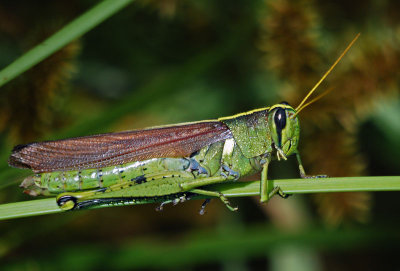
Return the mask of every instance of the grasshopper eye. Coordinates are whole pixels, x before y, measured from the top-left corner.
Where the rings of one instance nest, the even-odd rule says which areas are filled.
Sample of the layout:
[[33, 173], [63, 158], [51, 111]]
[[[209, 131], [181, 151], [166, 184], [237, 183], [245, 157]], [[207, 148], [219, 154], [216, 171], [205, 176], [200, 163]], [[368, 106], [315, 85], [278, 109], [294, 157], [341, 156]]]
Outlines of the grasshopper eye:
[[286, 116], [285, 109], [279, 107], [275, 113], [274, 118], [275, 125], [278, 131], [279, 130], [283, 130], [285, 128], [286, 124]]

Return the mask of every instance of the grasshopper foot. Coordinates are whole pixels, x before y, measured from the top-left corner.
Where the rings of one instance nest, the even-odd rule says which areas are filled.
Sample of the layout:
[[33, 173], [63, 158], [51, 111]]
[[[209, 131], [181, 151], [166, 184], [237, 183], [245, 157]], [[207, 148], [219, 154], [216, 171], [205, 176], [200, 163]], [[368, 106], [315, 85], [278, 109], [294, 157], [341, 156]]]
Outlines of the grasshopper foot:
[[209, 176], [210, 174], [208, 170], [200, 165], [195, 159], [190, 159], [190, 164], [189, 168], [192, 173], [195, 172], [197, 173], [197, 176], [202, 175], [204, 175]]
[[157, 207], [156, 206], [156, 211], [163, 211], [165, 205], [169, 204], [167, 203], [172, 203], [173, 206], [177, 205], [178, 203], [182, 203], [190, 199], [190, 195], [183, 195], [181, 196], [176, 198], [172, 200], [168, 200], [163, 202]]
[[290, 195], [291, 194], [287, 194], [283, 192], [279, 186], [277, 186], [269, 193], [268, 198], [270, 198], [275, 195], [276, 195], [276, 194], [285, 199], [289, 197]]
[[237, 211], [238, 209], [238, 207], [233, 207], [230, 203], [228, 199], [221, 193], [217, 193], [219, 194], [219, 197], [221, 200], [230, 211]]
[[236, 171], [232, 170], [232, 169], [225, 165], [222, 165], [222, 170], [221, 175], [225, 177], [226, 178], [230, 177], [228, 176], [233, 176], [235, 181], [239, 179], [240, 177], [240, 173]]
[[211, 200], [212, 199], [207, 199], [202, 203], [201, 208], [199, 212], [200, 215], [204, 215], [205, 213], [205, 209], [207, 205], [208, 205]]
[[323, 178], [327, 178], [330, 176], [326, 175], [302, 175], [301, 178], [308, 179], [312, 179]]
[[182, 203], [190, 199], [190, 196], [184, 195], [182, 196], [181, 196], [173, 200], [172, 203], [174, 206], [178, 204], [178, 203]]
[[169, 201], [165, 201], [167, 202], [162, 202], [159, 206], [154, 209], [158, 212], [164, 211], [163, 210], [165, 205], [169, 203]]
[[285, 199], [289, 197], [290, 196], [292, 195], [290, 194], [288, 194], [284, 193], [279, 187], [278, 193], [277, 193], [281, 198]]

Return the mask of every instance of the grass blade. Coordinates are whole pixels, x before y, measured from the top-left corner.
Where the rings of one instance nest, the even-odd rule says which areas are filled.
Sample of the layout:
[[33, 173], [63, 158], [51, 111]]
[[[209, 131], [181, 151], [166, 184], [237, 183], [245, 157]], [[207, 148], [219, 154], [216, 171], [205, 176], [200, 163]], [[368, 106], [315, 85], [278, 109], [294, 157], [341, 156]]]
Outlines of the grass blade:
[[[290, 194], [313, 193], [346, 192], [371, 191], [400, 191], [400, 176], [375, 176], [371, 177], [353, 177], [331, 178], [305, 179], [288, 179], [270, 180], [274, 187], [278, 186], [282, 189], [284, 193]], [[22, 202], [11, 203], [0, 205], [0, 220], [12, 219], [22, 217], [33, 216], [63, 212], [57, 205], [55, 198], [50, 198], [46, 199], [34, 200]], [[207, 186], [209, 190], [221, 192], [228, 197], [236, 197], [259, 196], [260, 181], [251, 181], [249, 182], [237, 182]], [[133, 205], [158, 202], [157, 200], [146, 200], [148, 199], [135, 202], [120, 204], [121, 205]], [[109, 207], [111, 205], [100, 205], [89, 209]], [[195, 199], [205, 198], [200, 196], [192, 198]]]
[[0, 72], [0, 87], [46, 58], [72, 41], [89, 31], [134, 0], [105, 0], [100, 3], [71, 22], [47, 39], [23, 55], [1, 71]]

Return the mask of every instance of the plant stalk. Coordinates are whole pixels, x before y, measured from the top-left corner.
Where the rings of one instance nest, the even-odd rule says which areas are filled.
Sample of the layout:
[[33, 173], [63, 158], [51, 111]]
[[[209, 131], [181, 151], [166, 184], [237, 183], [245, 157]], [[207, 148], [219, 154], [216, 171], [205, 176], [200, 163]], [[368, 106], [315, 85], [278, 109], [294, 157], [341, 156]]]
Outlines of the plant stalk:
[[[302, 179], [286, 179], [270, 180], [274, 187], [279, 186], [285, 194], [320, 193], [343, 192], [378, 191], [400, 191], [400, 176], [375, 176], [373, 177], [352, 177], [330, 178]], [[0, 205], [0, 220], [17, 218], [64, 212], [57, 206], [55, 198], [51, 198], [12, 203], [4, 204]], [[239, 182], [228, 183], [211, 185], [206, 188], [212, 191], [217, 191], [222, 193], [227, 197], [235, 197], [258, 196], [260, 189], [260, 181]], [[116, 204], [111, 206], [133, 205], [148, 203], [154, 203], [160, 201], [152, 199], [153, 200], [142, 200], [138, 202]], [[111, 207], [110, 205], [103, 204], [89, 209]], [[199, 199], [204, 198], [204, 196], [199, 196], [192, 199]]]

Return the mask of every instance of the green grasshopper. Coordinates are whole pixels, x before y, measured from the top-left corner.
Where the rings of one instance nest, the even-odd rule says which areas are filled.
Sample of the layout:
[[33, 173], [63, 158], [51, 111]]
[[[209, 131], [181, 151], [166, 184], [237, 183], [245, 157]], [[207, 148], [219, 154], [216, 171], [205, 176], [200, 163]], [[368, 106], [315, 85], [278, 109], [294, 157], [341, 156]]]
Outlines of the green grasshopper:
[[29, 195], [57, 195], [57, 204], [64, 210], [79, 209], [101, 204], [115, 204], [132, 201], [146, 200], [150, 198], [162, 201], [182, 201], [191, 195], [202, 195], [208, 197], [219, 197], [230, 210], [236, 210], [223, 194], [205, 189], [207, 185], [237, 180], [242, 177], [252, 175], [261, 171], [261, 186], [260, 190], [261, 202], [267, 202], [274, 194], [285, 195], [279, 187], [272, 187], [267, 178], [268, 165], [273, 159], [286, 160], [289, 155], [296, 154], [301, 178], [312, 177], [306, 175], [297, 149], [300, 131], [298, 113], [307, 106], [326, 94], [321, 95], [310, 102], [305, 103], [310, 96], [347, 52], [359, 36], [357, 35], [335, 62], [303, 100], [296, 109], [285, 102], [228, 117], [212, 120], [149, 128], [148, 129], [104, 134], [60, 140], [33, 143], [15, 146], [9, 160], [9, 165], [20, 168], [28, 168], [34, 171], [35, 175], [26, 178], [21, 185]]

